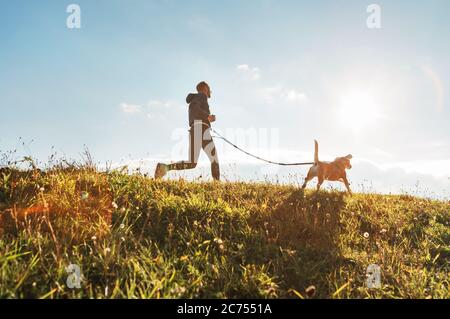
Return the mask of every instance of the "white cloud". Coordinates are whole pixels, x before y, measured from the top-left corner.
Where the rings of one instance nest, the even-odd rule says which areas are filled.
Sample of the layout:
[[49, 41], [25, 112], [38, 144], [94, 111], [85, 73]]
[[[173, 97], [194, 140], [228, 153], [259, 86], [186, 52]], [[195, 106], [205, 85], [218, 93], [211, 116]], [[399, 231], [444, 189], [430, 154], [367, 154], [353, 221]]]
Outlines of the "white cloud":
[[269, 87], [262, 89], [261, 94], [265, 102], [270, 104], [281, 101], [293, 103], [298, 103], [306, 101], [307, 97], [305, 93], [298, 91], [294, 89], [288, 89], [280, 85], [277, 86]]
[[242, 71], [247, 71], [249, 70], [249, 66], [246, 64], [241, 64], [243, 65], [238, 65], [237, 68], [237, 70]]
[[404, 162], [389, 163], [378, 166], [382, 168], [382, 169], [399, 168], [403, 169], [406, 173], [413, 173], [433, 176], [437, 178], [450, 178], [450, 159], [443, 159], [441, 160], [419, 160]]
[[151, 120], [156, 119], [164, 119], [168, 111], [173, 108], [180, 108], [183, 106], [180, 104], [175, 102], [169, 101], [151, 100], [144, 105], [133, 104], [127, 103], [121, 103], [120, 108], [123, 113], [133, 115], [142, 114]]
[[249, 80], [257, 80], [261, 78], [261, 76], [260, 69], [257, 67], [251, 67], [247, 64], [241, 64], [236, 67], [236, 70], [242, 75], [244, 79]]
[[289, 91], [285, 93], [285, 98], [289, 101], [296, 102], [303, 101], [307, 98], [306, 97], [305, 93], [299, 92], [298, 92], [295, 90], [289, 90]]
[[123, 113], [132, 114], [140, 113], [142, 110], [142, 106], [140, 105], [124, 103], [122, 103], [121, 102], [120, 107]]
[[148, 107], [151, 108], [167, 108], [174, 105], [174, 104], [168, 101], [150, 100], [147, 104]]
[[[420, 196], [442, 199], [446, 200], [450, 199], [449, 195], [450, 185], [450, 178], [445, 174], [449, 171], [438, 174], [430, 169], [437, 164], [442, 168], [448, 167], [449, 161], [436, 161], [410, 162], [382, 164], [366, 160], [355, 160], [353, 163], [353, 169], [348, 172], [351, 182], [362, 191], [401, 194], [407, 193]], [[421, 169], [429, 166], [429, 170]]]

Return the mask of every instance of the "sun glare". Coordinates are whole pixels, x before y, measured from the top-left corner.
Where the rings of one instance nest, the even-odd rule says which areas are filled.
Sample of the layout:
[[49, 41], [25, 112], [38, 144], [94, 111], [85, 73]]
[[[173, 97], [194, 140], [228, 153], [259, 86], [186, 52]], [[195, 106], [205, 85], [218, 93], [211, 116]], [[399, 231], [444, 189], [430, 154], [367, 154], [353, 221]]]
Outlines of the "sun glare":
[[378, 107], [372, 96], [368, 93], [363, 91], [353, 91], [346, 94], [342, 95], [339, 104], [337, 116], [341, 125], [351, 129], [356, 133], [360, 133], [365, 128], [373, 124], [380, 115]]

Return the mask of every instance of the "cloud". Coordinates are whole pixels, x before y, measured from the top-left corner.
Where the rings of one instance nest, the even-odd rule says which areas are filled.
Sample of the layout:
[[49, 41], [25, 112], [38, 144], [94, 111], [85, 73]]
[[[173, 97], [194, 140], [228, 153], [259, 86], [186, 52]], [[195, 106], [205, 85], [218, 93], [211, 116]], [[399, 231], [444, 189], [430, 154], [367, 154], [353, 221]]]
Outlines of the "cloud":
[[289, 100], [287, 101], [297, 102], [306, 100], [306, 94], [301, 92], [297, 92], [296, 90], [291, 90], [285, 93], [285, 99]]
[[123, 113], [132, 114], [140, 113], [142, 110], [142, 106], [140, 105], [124, 103], [122, 103], [121, 102], [120, 107]]
[[300, 103], [306, 101], [307, 97], [305, 93], [298, 91], [294, 89], [289, 89], [279, 85], [278, 86], [268, 87], [261, 90], [261, 95], [265, 102], [270, 104], [281, 101], [292, 103]]
[[244, 64], [240, 64], [242, 65], [238, 65], [237, 68], [238, 71], [248, 71], [250, 69], [249, 66], [250, 65]]
[[443, 159], [439, 160], [418, 160], [403, 162], [387, 163], [379, 166], [384, 169], [397, 168], [402, 168], [405, 172], [410, 173], [414, 173], [426, 175], [433, 176], [437, 178], [450, 178], [450, 159]]
[[[450, 181], [449, 177], [444, 174], [437, 175], [430, 171], [420, 170], [416, 163], [402, 163], [380, 164], [365, 160], [354, 161], [353, 169], [348, 172], [352, 183], [358, 191], [369, 192], [387, 193], [402, 194], [406, 193], [426, 197], [442, 199], [449, 199]], [[431, 167], [435, 162], [431, 161], [427, 163], [423, 162], [421, 164]], [[446, 163], [443, 162], [439, 164], [444, 167]]]
[[144, 105], [133, 104], [127, 103], [121, 103], [120, 108], [123, 113], [133, 115], [143, 114], [149, 119], [161, 119], [165, 118], [165, 113], [169, 110], [173, 108], [179, 108], [183, 106], [178, 103], [170, 101], [151, 100]]
[[[266, 86], [265, 88], [259, 80], [256, 86], [245, 87], [247, 96], [249, 91], [254, 93], [254, 98], [261, 100], [265, 103], [271, 104], [280, 102], [292, 104], [297, 104], [302, 103], [308, 100], [307, 96], [305, 93], [294, 88], [279, 84], [278, 85]], [[248, 82], [255, 82], [261, 78], [261, 72], [260, 68], [252, 66], [248, 64], [241, 64], [236, 67], [236, 70], [242, 79]], [[239, 83], [240, 86], [243, 83]]]
[[247, 64], [241, 64], [236, 67], [236, 70], [241, 74], [244, 79], [249, 80], [259, 80], [261, 77], [260, 69], [257, 67], [251, 67]]
[[148, 108], [168, 108], [172, 106], [174, 104], [168, 101], [150, 100], [147, 104]]

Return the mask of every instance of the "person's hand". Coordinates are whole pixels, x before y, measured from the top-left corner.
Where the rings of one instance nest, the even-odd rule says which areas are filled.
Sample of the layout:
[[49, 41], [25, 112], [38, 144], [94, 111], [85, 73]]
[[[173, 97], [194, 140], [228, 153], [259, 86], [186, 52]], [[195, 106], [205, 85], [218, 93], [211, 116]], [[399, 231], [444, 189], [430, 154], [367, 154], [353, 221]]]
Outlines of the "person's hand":
[[216, 116], [214, 115], [209, 115], [208, 117], [208, 121], [211, 122], [211, 123], [216, 121]]

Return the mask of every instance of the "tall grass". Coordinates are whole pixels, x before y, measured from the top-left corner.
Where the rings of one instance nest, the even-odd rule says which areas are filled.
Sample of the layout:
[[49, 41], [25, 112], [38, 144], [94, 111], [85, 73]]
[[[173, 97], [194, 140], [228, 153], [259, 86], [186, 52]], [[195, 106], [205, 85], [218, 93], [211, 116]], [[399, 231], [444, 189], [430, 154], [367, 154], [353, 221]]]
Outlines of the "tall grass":
[[[139, 174], [129, 175], [117, 170], [98, 171], [92, 162], [88, 165], [58, 164], [41, 171], [34, 166], [29, 169], [6, 168], [0, 169], [0, 298], [449, 298], [450, 203], [406, 196], [392, 196], [357, 194], [351, 197], [336, 191], [326, 192], [303, 191], [293, 186], [272, 185], [265, 183], [194, 183], [183, 181], [156, 181]], [[369, 264], [378, 264], [382, 269], [381, 289], [369, 289], [366, 284], [366, 270]], [[79, 265], [83, 276], [80, 289], [70, 289], [65, 282], [69, 274], [65, 268], [70, 264]]]

